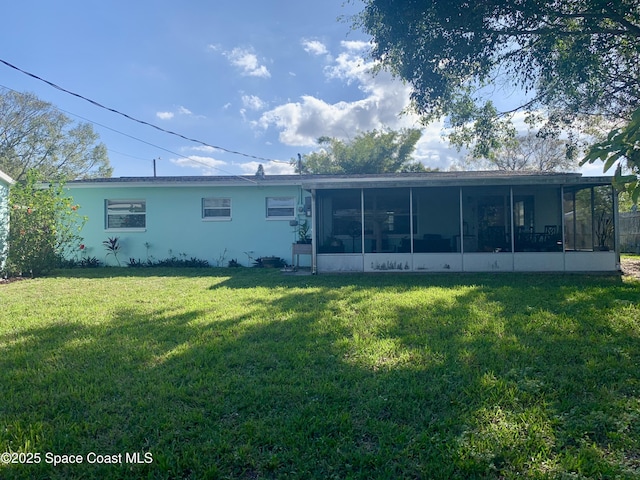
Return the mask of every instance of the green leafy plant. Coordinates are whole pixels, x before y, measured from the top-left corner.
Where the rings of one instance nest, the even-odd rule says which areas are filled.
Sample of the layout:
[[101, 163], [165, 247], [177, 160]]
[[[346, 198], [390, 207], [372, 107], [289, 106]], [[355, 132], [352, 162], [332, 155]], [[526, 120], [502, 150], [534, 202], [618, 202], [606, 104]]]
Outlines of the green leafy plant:
[[224, 265], [227, 252], [227, 251], [226, 247], [221, 254], [220, 254], [216, 260], [216, 266], [221, 267]]
[[132, 257], [131, 257], [127, 263], [127, 266], [130, 267], [136, 268], [148, 266], [146, 265], [148, 264], [140, 259], [136, 259]]
[[299, 238], [298, 243], [304, 244], [309, 243], [311, 243], [310, 232], [310, 224], [306, 220], [302, 222], [301, 222], [298, 227], [298, 234]]
[[149, 252], [151, 248], [151, 244], [149, 242], [145, 242], [144, 244], [146, 251], [146, 255], [147, 263], [151, 263], [153, 260], [153, 256], [150, 255]]
[[282, 268], [287, 266], [287, 263], [282, 258], [274, 256], [269, 256], [265, 257], [260, 257], [254, 260], [253, 267], [258, 268]]
[[81, 259], [78, 265], [82, 268], [96, 268], [102, 266], [102, 262], [94, 256], [92, 257], [86, 257]]
[[71, 258], [81, 241], [80, 232], [87, 219], [78, 214], [79, 207], [67, 193], [62, 183], [54, 184], [42, 184], [36, 171], [31, 169], [27, 174], [25, 180], [15, 184], [10, 191], [10, 227], [8, 239], [9, 252], [6, 269], [10, 274], [38, 276], [46, 273], [60, 265], [63, 258]]
[[[605, 141], [596, 144], [591, 147], [586, 157], [582, 160], [581, 165], [598, 161], [604, 162], [603, 171], [607, 172], [612, 166], [617, 165], [614, 177], [614, 185], [621, 191], [625, 191], [630, 195], [632, 203], [637, 203], [640, 195], [640, 107], [632, 115], [631, 119], [626, 126], [612, 130]], [[622, 168], [623, 164], [630, 173], [624, 176]]]
[[121, 245], [118, 237], [109, 237], [108, 239], [102, 242], [107, 252], [105, 259], [112, 254], [119, 267], [122, 266], [118, 258], [118, 255], [121, 249]]
[[163, 259], [150, 263], [150, 266], [163, 267], [169, 267], [178, 268], [182, 267], [195, 268], [205, 268], [210, 266], [208, 261], [204, 259], [199, 259], [195, 257], [187, 258], [187, 254], [183, 253], [179, 253], [179, 258], [172, 254], [171, 249], [169, 252], [171, 256], [169, 258]]

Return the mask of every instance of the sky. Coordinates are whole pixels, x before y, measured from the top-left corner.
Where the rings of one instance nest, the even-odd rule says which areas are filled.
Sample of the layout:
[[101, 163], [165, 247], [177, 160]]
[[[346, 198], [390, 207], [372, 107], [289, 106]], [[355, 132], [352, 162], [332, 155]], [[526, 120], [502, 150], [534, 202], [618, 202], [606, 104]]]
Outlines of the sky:
[[[293, 173], [290, 160], [318, 149], [316, 141], [321, 135], [349, 140], [361, 132], [377, 129], [421, 128], [424, 132], [413, 157], [429, 167], [448, 170], [465, 157], [443, 139], [443, 124], [437, 123], [424, 127], [417, 116], [407, 112], [411, 88], [385, 72], [371, 74], [372, 62], [367, 57], [370, 38], [352, 27], [348, 18], [364, 8], [360, 0], [322, 0], [221, 1], [113, 0], [106, 2], [81, 1], [21, 0], [3, 4], [3, 26], [0, 30], [0, 59], [65, 89], [140, 121], [135, 121], [65, 92], [0, 63], [0, 89], [32, 93], [56, 106], [76, 122], [90, 122], [107, 148], [114, 176], [153, 176], [153, 159], [159, 176], [254, 174], [261, 163], [267, 175]], [[588, 175], [602, 175], [602, 166], [594, 165], [581, 170]]]

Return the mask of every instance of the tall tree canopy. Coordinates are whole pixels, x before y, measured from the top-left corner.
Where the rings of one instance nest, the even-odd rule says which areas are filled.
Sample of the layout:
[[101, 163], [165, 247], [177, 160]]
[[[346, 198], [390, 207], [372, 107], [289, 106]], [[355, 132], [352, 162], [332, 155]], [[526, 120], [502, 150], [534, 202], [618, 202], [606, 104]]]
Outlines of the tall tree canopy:
[[[585, 115], [601, 115], [621, 125], [630, 122], [633, 113], [640, 105], [640, 7], [638, 0], [523, 0], [506, 2], [502, 0], [433, 0], [410, 2], [399, 0], [364, 0], [365, 8], [354, 20], [354, 24], [373, 36], [372, 55], [382, 66], [411, 84], [414, 89], [412, 98], [415, 108], [426, 120], [448, 117], [453, 129], [467, 129], [463, 139], [473, 136], [488, 151], [500, 142], [493, 134], [494, 122], [503, 120], [502, 115], [516, 111], [533, 112], [545, 111], [547, 121], [547, 132], [573, 126], [575, 120]], [[506, 84], [520, 89], [527, 94], [521, 103], [501, 112], [487, 98], [485, 86]]]
[[414, 88], [413, 100], [419, 112], [428, 115], [444, 115], [461, 100], [474, 100], [473, 93], [477, 87], [495, 82], [498, 76], [505, 75], [516, 85], [533, 94], [529, 101], [519, 107], [529, 109], [539, 105], [572, 116], [582, 113], [608, 114], [628, 119], [640, 100], [640, 8], [637, 0], [524, 0], [513, 2], [498, 0], [435, 0], [415, 2], [396, 0], [365, 0], [365, 9], [355, 22], [374, 38], [372, 55], [391, 71], [412, 84]]
[[[416, 144], [421, 136], [420, 130], [412, 129], [407, 129], [400, 131], [390, 131], [382, 132], [377, 130], [361, 133], [351, 140], [346, 142], [335, 138], [325, 137], [318, 138], [318, 143], [322, 148], [318, 151], [305, 155], [302, 160], [302, 172], [312, 174], [364, 174], [387, 173], [414, 171], [427, 171], [426, 167], [412, 158]], [[299, 164], [296, 169], [300, 169]]]
[[540, 136], [530, 131], [525, 135], [518, 135], [506, 139], [502, 145], [491, 152], [488, 157], [478, 158], [470, 154], [466, 161], [467, 164], [478, 166], [482, 168], [506, 171], [522, 171], [543, 172], [566, 171], [574, 170], [577, 166], [575, 151], [567, 150], [566, 141], [550, 136]]
[[110, 177], [112, 172], [105, 145], [97, 142], [99, 137], [90, 124], [86, 123], [75, 124], [66, 116], [49, 103], [40, 100], [32, 94], [9, 91], [0, 94], [0, 168], [17, 181], [23, 179], [29, 170], [36, 169], [42, 178], [68, 180], [97, 177]]

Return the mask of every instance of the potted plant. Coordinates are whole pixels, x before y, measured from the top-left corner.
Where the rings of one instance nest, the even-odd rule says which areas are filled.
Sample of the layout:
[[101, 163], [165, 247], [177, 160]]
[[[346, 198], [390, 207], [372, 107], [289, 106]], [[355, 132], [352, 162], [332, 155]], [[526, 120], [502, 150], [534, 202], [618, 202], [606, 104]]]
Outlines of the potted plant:
[[310, 229], [310, 225], [306, 220], [298, 225], [298, 239], [297, 244], [311, 244]]

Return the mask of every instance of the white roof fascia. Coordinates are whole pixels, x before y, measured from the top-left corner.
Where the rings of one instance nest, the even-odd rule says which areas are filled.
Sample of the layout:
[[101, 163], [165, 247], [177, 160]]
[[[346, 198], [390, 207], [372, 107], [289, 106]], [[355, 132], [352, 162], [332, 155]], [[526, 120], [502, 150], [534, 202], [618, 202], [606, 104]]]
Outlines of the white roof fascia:
[[611, 184], [612, 177], [584, 177], [579, 174], [559, 174], [557, 175], [516, 175], [510, 176], [504, 175], [494, 176], [486, 175], [482, 176], [464, 175], [456, 176], [412, 177], [387, 177], [333, 178], [321, 178], [317, 179], [307, 178], [302, 183], [304, 189], [378, 188], [391, 187], [432, 187], [445, 186], [450, 187], [467, 186], [490, 186], [559, 185]]
[[65, 188], [129, 188], [133, 187], [138, 188], [171, 187], [173, 188], [178, 187], [182, 188], [189, 187], [257, 187], [263, 188], [273, 186], [290, 186], [301, 187], [301, 183], [299, 180], [295, 181], [287, 180], [265, 182], [248, 180], [249, 181], [239, 181], [239, 180], [208, 182], [209, 181], [177, 181], [161, 182], [139, 181], [125, 181], [91, 182], [90, 180], [76, 183], [70, 182], [65, 184]]
[[15, 183], [14, 180], [2, 171], [0, 169], [0, 180], [4, 182], [5, 184], [10, 185], [14, 183]]

